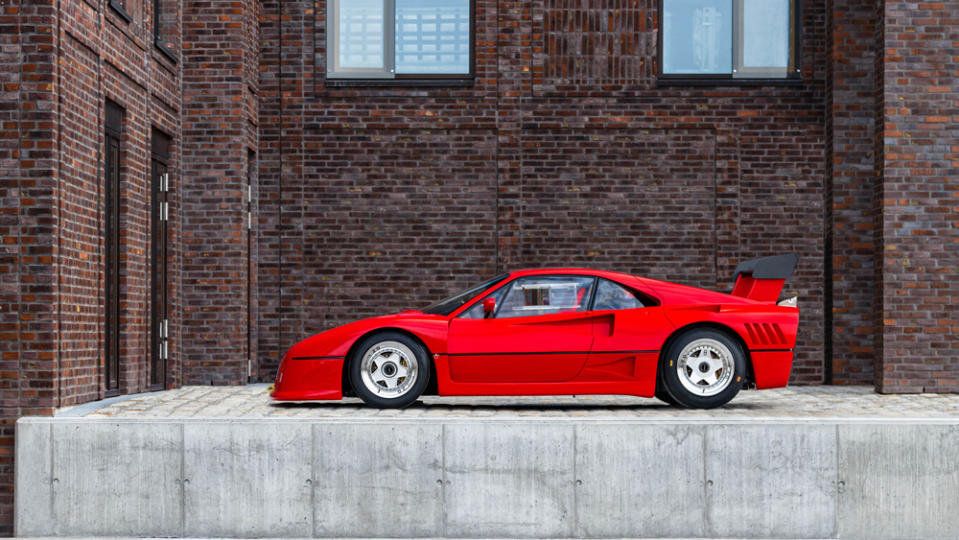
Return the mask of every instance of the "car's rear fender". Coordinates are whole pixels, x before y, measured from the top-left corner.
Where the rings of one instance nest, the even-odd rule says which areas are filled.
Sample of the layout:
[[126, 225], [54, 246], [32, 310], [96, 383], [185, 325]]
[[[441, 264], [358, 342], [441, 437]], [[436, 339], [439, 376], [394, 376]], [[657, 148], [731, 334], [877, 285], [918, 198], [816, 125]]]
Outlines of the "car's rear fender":
[[[671, 333], [664, 342], [660, 352], [660, 359], [665, 355], [674, 342], [685, 333], [691, 330], [701, 328], [710, 328], [722, 332], [727, 335], [739, 345], [744, 354], [747, 366], [746, 385], [754, 381], [754, 374], [751, 354], [747, 345], [743, 337], [732, 328], [726, 325], [713, 321], [699, 321], [690, 323], [678, 328]], [[662, 362], [657, 366], [657, 370], [661, 368]]]

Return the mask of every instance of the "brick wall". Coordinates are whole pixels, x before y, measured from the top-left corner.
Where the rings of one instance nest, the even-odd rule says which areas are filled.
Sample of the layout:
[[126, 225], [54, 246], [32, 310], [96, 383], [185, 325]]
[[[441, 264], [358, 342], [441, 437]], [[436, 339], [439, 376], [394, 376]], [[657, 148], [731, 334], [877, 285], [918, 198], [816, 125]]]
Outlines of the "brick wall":
[[884, 392], [959, 391], [959, 223], [956, 219], [959, 196], [959, 131], [956, 113], [959, 78], [953, 66], [957, 53], [959, 9], [954, 3], [900, 2], [887, 1], [884, 5], [882, 43], [883, 48], [882, 73], [883, 140], [881, 201], [882, 343], [877, 389]]
[[[653, 0], [589, 7], [543, 0], [531, 2], [476, 1], [476, 77], [473, 85], [457, 87], [339, 86], [325, 81], [326, 4], [302, 1], [264, 2], [261, 28], [260, 249], [258, 342], [262, 379], [272, 378], [279, 357], [290, 344], [318, 330], [373, 314], [422, 304], [497, 271], [520, 267], [571, 264], [628, 271], [710, 287], [727, 288], [738, 260], [787, 251], [800, 253], [800, 265], [789, 286], [801, 299], [803, 329], [793, 375], [795, 382], [818, 383], [823, 379], [826, 12], [820, 2], [803, 2], [803, 80], [795, 87], [664, 87], [655, 82], [658, 3]], [[618, 35], [631, 36], [628, 44], [580, 50], [581, 43], [618, 43]], [[572, 28], [568, 21], [588, 21]]]
[[255, 1], [214, 0], [184, 3], [183, 104], [183, 174], [190, 180], [182, 185], [182, 299], [183, 303], [181, 368], [184, 382], [191, 384], [238, 384], [247, 380], [248, 360], [252, 357], [247, 345], [250, 265], [246, 205], [248, 151], [256, 149], [257, 95], [256, 65], [258, 32], [253, 22], [256, 11]]
[[19, 415], [49, 415], [56, 404], [57, 382], [49, 375], [57, 369], [58, 318], [55, 303], [57, 291], [55, 226], [57, 218], [58, 155], [55, 141], [57, 113], [55, 39], [55, 1], [6, 2], [0, 9], [0, 100], [0, 280], [0, 535], [12, 534], [14, 445], [14, 424]]
[[[3, 128], [0, 137], [0, 234], [4, 240], [0, 252], [0, 392], [3, 402], [0, 430], [0, 534], [12, 534], [14, 421], [21, 415], [49, 415], [54, 408], [103, 398], [104, 253], [103, 244], [103, 188], [104, 102], [108, 98], [124, 108], [121, 156], [121, 363], [120, 392], [131, 393], [146, 390], [149, 347], [148, 265], [150, 132], [154, 126], [177, 137], [179, 129], [179, 86], [177, 65], [153, 49], [149, 3], [128, 2], [130, 22], [99, 0], [58, 1], [7, 2], [0, 9], [2, 56], [0, 107]], [[174, 369], [171, 386], [180, 384]]]
[[873, 218], [875, 165], [874, 138], [875, 110], [873, 105], [876, 93], [874, 77], [876, 28], [875, 2], [866, 0], [836, 0], [831, 4], [830, 45], [830, 67], [828, 71], [827, 144], [826, 222], [827, 264], [826, 287], [827, 345], [824, 353], [832, 382], [838, 384], [869, 384], [873, 382], [876, 334], [874, 261], [876, 254]]

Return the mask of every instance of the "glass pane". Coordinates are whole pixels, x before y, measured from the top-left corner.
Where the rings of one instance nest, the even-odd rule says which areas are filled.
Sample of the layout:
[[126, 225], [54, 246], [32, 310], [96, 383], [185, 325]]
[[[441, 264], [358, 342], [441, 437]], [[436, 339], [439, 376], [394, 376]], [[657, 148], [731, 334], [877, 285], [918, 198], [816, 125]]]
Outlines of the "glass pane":
[[790, 0], [743, 0], [743, 67], [774, 67], [789, 68], [790, 17]]
[[[473, 319], [479, 319], [486, 318], [486, 314], [483, 307], [483, 301], [478, 302], [467, 310], [461, 315], [462, 318]], [[497, 304], [501, 304], [501, 299], [503, 294], [508, 287], [502, 287], [489, 295], [484, 300], [487, 298], [494, 298]]]
[[502, 304], [497, 311], [497, 318], [519, 317], [552, 314], [573, 311], [584, 311], [587, 307], [589, 296], [593, 283], [593, 277], [569, 276], [539, 276], [518, 279], [511, 287]]
[[339, 68], [367, 68], [380, 69], [384, 68], [384, 7], [383, 0], [339, 0], [337, 7], [337, 21], [338, 25], [337, 46]]
[[399, 74], [468, 74], [470, 70], [470, 17], [469, 0], [395, 0], [395, 71]]
[[644, 307], [643, 303], [629, 290], [609, 280], [601, 279], [596, 293], [596, 297], [594, 303], [594, 310], [606, 310], [631, 309]]
[[663, 0], [663, 74], [732, 74], [732, 27], [733, 17], [732, 0]]

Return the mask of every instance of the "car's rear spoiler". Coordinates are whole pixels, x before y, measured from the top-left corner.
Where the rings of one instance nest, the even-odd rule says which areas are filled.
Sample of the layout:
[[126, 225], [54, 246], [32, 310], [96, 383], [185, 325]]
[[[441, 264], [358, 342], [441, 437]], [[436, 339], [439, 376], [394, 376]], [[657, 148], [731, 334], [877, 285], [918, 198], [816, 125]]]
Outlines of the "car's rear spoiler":
[[785, 282], [792, 274], [798, 261], [798, 257], [795, 253], [786, 254], [759, 258], [741, 262], [737, 267], [734, 274], [735, 284], [731, 294], [762, 302], [776, 302]]

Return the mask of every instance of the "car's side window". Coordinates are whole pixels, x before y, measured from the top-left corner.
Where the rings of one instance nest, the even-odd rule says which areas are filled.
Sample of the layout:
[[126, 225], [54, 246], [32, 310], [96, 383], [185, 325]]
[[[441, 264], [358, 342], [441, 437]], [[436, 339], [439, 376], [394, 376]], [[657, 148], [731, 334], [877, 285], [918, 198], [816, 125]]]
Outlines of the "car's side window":
[[587, 309], [595, 278], [587, 276], [564, 276], [531, 276], [520, 278], [513, 282], [501, 303], [496, 310], [496, 318], [522, 317], [576, 311], [583, 311]]
[[593, 310], [612, 310], [641, 308], [646, 306], [642, 300], [634, 293], [628, 289], [616, 283], [606, 279], [600, 278], [596, 294], [596, 297], [594, 301]]
[[[480, 300], [460, 315], [461, 318], [474, 319], [482, 319], [487, 317], [483, 307], [483, 301]], [[509, 284], [500, 288], [483, 298], [484, 300], [487, 298], [491, 298], [495, 299], [497, 304], [499, 304], [504, 293], [509, 288]]]

